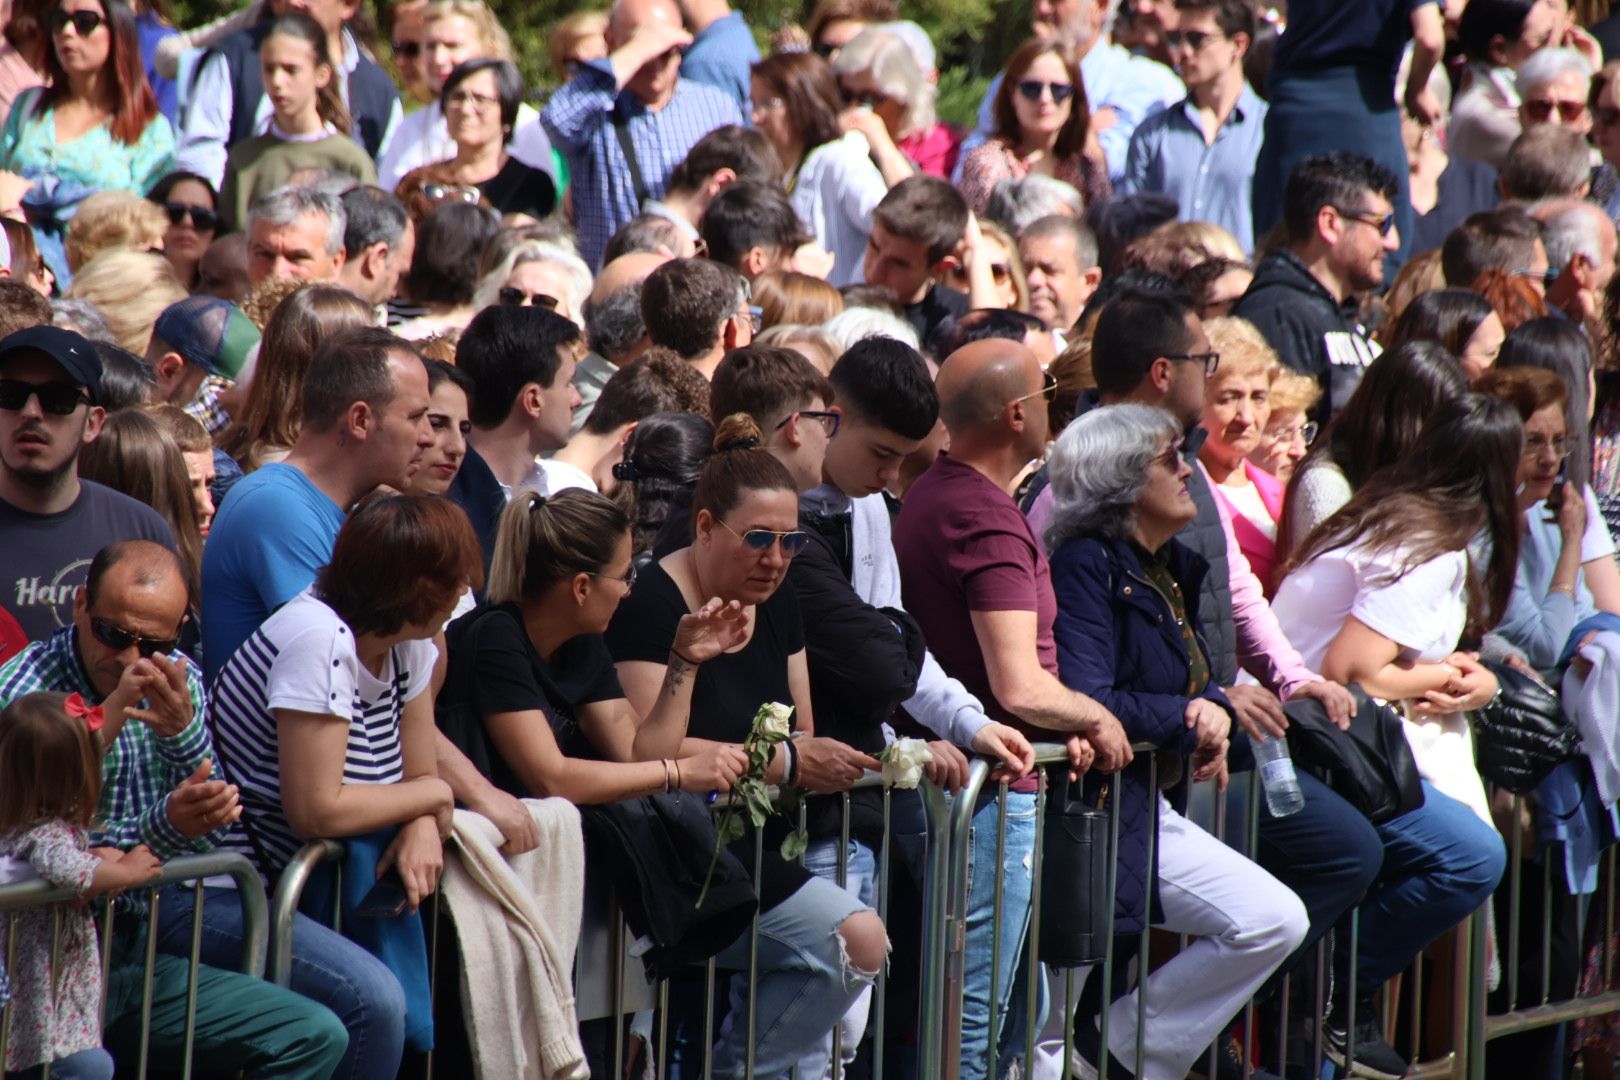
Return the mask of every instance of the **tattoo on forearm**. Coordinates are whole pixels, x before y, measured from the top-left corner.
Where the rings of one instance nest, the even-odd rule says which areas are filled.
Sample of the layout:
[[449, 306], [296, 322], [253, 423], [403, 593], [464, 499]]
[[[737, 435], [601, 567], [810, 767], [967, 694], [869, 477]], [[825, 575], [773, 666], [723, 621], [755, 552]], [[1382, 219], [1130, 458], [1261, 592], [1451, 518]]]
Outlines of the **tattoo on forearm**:
[[672, 697], [674, 696], [687, 677], [690, 667], [685, 661], [672, 654], [668, 659], [664, 683]]

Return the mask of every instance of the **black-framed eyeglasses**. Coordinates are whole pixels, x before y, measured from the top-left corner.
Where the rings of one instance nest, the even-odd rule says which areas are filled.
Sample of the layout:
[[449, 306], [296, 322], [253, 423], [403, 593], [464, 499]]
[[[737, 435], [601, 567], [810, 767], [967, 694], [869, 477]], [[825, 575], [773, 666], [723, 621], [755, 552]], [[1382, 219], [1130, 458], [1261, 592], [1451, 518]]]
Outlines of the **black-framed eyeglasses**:
[[1206, 377], [1213, 375], [1218, 368], [1221, 354], [1217, 351], [1180, 354], [1165, 354], [1164, 359], [1180, 362], [1194, 362], [1201, 363], [1204, 367]]
[[171, 226], [179, 226], [189, 218], [194, 228], [200, 231], [214, 231], [219, 223], [218, 215], [213, 209], [174, 201], [167, 201], [162, 206]]
[[589, 572], [590, 576], [602, 580], [610, 580], [620, 582], [626, 586], [627, 590], [632, 588], [637, 578], [638, 572], [635, 564], [632, 560], [626, 574], [622, 576], [612, 575], [601, 572]]
[[1055, 399], [1059, 383], [1055, 375], [1048, 371], [1043, 373], [1043, 382], [1040, 389], [1012, 399], [1008, 404], [1019, 403], [1037, 396], [1043, 397], [1046, 402], [1051, 404]]
[[834, 411], [805, 409], [797, 411], [786, 416], [776, 425], [774, 430], [780, 430], [796, 417], [814, 420], [820, 422], [829, 438], [835, 436], [841, 427], [841, 413]]
[[149, 658], [156, 654], [169, 654], [175, 651], [179, 642], [178, 637], [164, 638], [143, 637], [98, 616], [90, 616], [91, 634], [104, 646], [120, 652], [134, 646], [141, 658]]
[[13, 379], [0, 379], [0, 410], [19, 411], [25, 408], [30, 397], [38, 395], [41, 410], [49, 415], [62, 416], [71, 415], [80, 405], [88, 402], [88, 396], [84, 387], [76, 383], [59, 381], [43, 383], [34, 383]]
[[513, 286], [504, 286], [497, 291], [497, 300], [501, 306], [535, 306], [555, 311], [559, 302], [557, 298], [544, 293], [530, 293]]
[[1049, 92], [1054, 105], [1060, 105], [1068, 101], [1075, 93], [1075, 84], [1062, 82], [1048, 82], [1031, 79], [1018, 81], [1016, 88], [1019, 94], [1032, 104], [1040, 102], [1043, 92]]
[[785, 558], [792, 558], [802, 552], [809, 542], [809, 534], [799, 530], [780, 532], [762, 529], [752, 529], [740, 533], [718, 518], [719, 523], [751, 549], [762, 553], [770, 550], [772, 546], [780, 543], [782, 553]]
[[104, 16], [98, 12], [84, 10], [71, 12], [58, 8], [50, 13], [47, 19], [48, 28], [53, 35], [60, 35], [70, 23], [79, 37], [87, 37], [105, 22]]
[[1391, 213], [1376, 215], [1373, 211], [1335, 206], [1332, 208], [1342, 216], [1352, 221], [1372, 227], [1379, 232], [1380, 236], [1388, 236], [1395, 223], [1395, 215]]
[[1219, 31], [1171, 30], [1164, 34], [1165, 42], [1168, 48], [1177, 48], [1184, 45], [1194, 52], [1200, 51], [1208, 41], [1223, 39], [1227, 36]]

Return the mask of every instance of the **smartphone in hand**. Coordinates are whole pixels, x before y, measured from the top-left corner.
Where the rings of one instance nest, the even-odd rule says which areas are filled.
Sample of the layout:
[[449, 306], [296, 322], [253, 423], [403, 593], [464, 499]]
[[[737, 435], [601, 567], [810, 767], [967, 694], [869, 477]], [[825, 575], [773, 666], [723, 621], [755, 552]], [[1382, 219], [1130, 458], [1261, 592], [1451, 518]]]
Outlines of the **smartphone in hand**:
[[357, 915], [370, 918], [392, 918], [403, 914], [409, 906], [409, 896], [396, 869], [391, 867], [360, 900], [357, 909]]
[[1556, 480], [1544, 502], [1544, 506], [1548, 516], [1546, 520], [1550, 523], [1554, 523], [1558, 520], [1566, 496], [1567, 464], [1567, 458], [1560, 466]]

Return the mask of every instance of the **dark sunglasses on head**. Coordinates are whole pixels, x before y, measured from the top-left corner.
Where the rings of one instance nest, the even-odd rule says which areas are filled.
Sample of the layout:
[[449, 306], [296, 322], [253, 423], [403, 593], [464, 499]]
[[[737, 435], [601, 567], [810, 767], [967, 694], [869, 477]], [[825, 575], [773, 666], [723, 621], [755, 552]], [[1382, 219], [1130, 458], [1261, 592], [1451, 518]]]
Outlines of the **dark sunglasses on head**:
[[409, 42], [397, 41], [391, 43], [391, 49], [395, 56], [407, 59], [415, 59], [420, 56], [423, 45], [419, 42]]
[[751, 549], [760, 552], [766, 552], [779, 541], [783, 555], [788, 558], [796, 556], [807, 546], [809, 539], [808, 533], [801, 531], [778, 532], [761, 529], [751, 529], [739, 534], [723, 521], [718, 522]]
[[1060, 105], [1068, 101], [1074, 95], [1075, 89], [1073, 83], [1048, 82], [1030, 79], [1019, 81], [1016, 85], [1017, 92], [1030, 103], [1038, 103], [1041, 99], [1043, 91], [1049, 91], [1054, 104]]
[[178, 202], [170, 201], [163, 204], [163, 208], [171, 225], [179, 227], [188, 217], [195, 229], [202, 231], [214, 231], [218, 224], [218, 215], [213, 209]]
[[1586, 105], [1583, 101], [1531, 99], [1523, 101], [1523, 106], [1526, 112], [1533, 120], [1544, 121], [1549, 120], [1555, 108], [1564, 123], [1573, 123], [1579, 120], [1585, 112]]
[[90, 622], [93, 636], [102, 644], [109, 648], [122, 651], [134, 646], [143, 659], [160, 653], [166, 655], [173, 652], [178, 646], [178, 637], [165, 639], [142, 637], [100, 617], [92, 616]]
[[87, 37], [106, 21], [103, 15], [97, 12], [84, 10], [71, 12], [58, 8], [47, 17], [47, 24], [52, 34], [61, 34], [70, 23], [79, 37]]
[[518, 287], [504, 286], [497, 292], [498, 303], [504, 306], [535, 306], [553, 310], [559, 305], [557, 298], [541, 293], [527, 293]]
[[436, 202], [452, 199], [470, 204], [476, 204], [482, 199], [482, 192], [475, 186], [434, 183], [424, 184], [421, 190], [424, 196], [430, 200]]
[[37, 394], [42, 409], [45, 413], [58, 416], [71, 415], [80, 405], [89, 401], [84, 387], [72, 382], [33, 383], [12, 379], [0, 379], [0, 410], [19, 411], [26, 407], [28, 399]]

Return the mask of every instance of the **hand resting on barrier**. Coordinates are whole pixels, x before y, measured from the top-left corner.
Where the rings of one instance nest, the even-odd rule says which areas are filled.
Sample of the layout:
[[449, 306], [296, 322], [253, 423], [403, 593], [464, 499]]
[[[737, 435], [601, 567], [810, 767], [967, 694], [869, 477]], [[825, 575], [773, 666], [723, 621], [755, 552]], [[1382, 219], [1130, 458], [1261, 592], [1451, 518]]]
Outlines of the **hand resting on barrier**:
[[847, 789], [867, 771], [882, 771], [881, 762], [867, 754], [858, 751], [835, 739], [811, 736], [794, 740], [799, 762], [798, 785], [818, 794], [833, 794]]
[[[1035, 764], [1035, 751], [1025, 736], [1015, 728], [998, 722], [990, 722], [973, 735], [971, 748], [975, 754], [997, 762], [991, 773], [991, 781], [996, 783], [1016, 780], [1028, 774]], [[1085, 747], [1085, 762], [1088, 767], [1095, 754], [1088, 745], [1076, 736], [1070, 743]], [[1078, 752], [1071, 745], [1071, 760], [1080, 768]]]
[[162, 869], [160, 861], [145, 845], [138, 845], [126, 852], [111, 847], [91, 848], [88, 852], [102, 860], [94, 871], [89, 896], [114, 896], [129, 888], [136, 888], [158, 877]]

